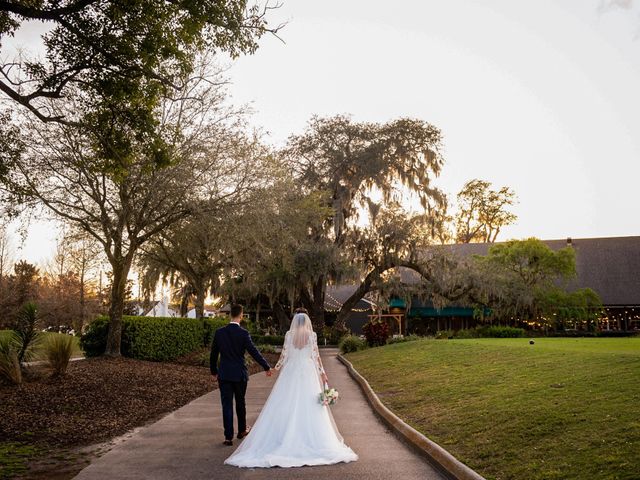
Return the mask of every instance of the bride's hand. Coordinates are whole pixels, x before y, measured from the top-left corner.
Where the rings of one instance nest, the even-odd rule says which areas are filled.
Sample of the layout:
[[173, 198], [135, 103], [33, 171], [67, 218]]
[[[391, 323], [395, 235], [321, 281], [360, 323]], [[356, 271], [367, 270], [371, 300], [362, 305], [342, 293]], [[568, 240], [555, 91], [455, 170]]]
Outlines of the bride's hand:
[[327, 373], [322, 373], [321, 377], [323, 381], [323, 383], [329, 384], [328, 383], [328, 378], [326, 374]]

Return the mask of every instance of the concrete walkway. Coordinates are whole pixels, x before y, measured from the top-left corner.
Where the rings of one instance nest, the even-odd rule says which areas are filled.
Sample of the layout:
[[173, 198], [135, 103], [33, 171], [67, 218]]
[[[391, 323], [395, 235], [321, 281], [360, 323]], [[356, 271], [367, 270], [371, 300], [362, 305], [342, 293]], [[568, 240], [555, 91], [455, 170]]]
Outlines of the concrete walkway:
[[[395, 437], [375, 416], [356, 383], [350, 377], [346, 369], [337, 359], [335, 349], [322, 349], [322, 357], [331, 385], [340, 390], [341, 400], [332, 409], [338, 427], [346, 442], [359, 456], [359, 462], [316, 467], [257, 469], [242, 469], [223, 465], [223, 461], [229, 456], [239, 441], [234, 439], [234, 447], [222, 446], [223, 435], [219, 394], [217, 390], [199, 398], [148, 427], [141, 429], [80, 472], [76, 479], [85, 480], [141, 479], [165, 480], [232, 479], [310, 479], [325, 480], [329, 478], [368, 480], [413, 479], [427, 480], [444, 478], [425, 460]], [[262, 373], [251, 377], [247, 394], [247, 415], [249, 425], [253, 424], [272, 387], [275, 377], [269, 379]]]

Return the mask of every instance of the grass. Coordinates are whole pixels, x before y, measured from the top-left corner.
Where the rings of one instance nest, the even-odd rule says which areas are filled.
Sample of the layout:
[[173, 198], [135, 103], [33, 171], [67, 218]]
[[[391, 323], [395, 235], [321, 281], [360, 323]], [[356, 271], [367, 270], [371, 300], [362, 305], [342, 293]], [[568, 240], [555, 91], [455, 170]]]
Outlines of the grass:
[[39, 452], [38, 448], [33, 446], [18, 442], [0, 442], [0, 479], [10, 479], [17, 475], [25, 474], [28, 470], [27, 465], [30, 460], [36, 456]]
[[411, 425], [441, 445], [462, 461], [489, 479], [640, 479], [640, 381], [640, 338], [536, 338], [533, 346], [525, 339], [424, 340], [392, 345], [349, 354], [348, 358], [367, 379], [385, 404]]
[[[74, 353], [72, 354], [72, 358], [76, 358], [83, 357], [84, 354], [79, 344], [79, 337], [75, 336], [73, 337], [74, 347]], [[35, 353], [33, 361], [39, 361], [46, 360], [46, 356], [44, 348], [39, 348]], [[51, 332], [43, 332], [44, 337], [43, 342], [46, 342], [53, 338], [63, 336], [67, 336], [66, 334], [62, 334]], [[0, 330], [0, 337], [10, 334], [10, 330]]]

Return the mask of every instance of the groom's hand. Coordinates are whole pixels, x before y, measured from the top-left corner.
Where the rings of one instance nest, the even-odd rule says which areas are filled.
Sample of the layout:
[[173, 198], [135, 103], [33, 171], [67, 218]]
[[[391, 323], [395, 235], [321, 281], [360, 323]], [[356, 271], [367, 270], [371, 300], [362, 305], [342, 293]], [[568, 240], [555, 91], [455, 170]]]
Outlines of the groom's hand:
[[265, 372], [267, 377], [271, 377], [272, 375], [272, 373], [273, 369], [270, 369]]
[[218, 375], [216, 374], [212, 374], [212, 377], [214, 381], [217, 381], [218, 379]]

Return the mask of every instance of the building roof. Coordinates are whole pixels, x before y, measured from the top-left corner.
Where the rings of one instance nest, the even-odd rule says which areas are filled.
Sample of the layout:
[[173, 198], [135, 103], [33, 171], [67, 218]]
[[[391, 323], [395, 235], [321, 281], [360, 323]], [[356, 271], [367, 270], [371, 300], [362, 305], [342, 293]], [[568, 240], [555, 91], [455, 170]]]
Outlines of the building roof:
[[[599, 294], [605, 306], [627, 306], [640, 305], [640, 236], [628, 236], [626, 237], [615, 237], [544, 240], [542, 241], [554, 250], [558, 250], [570, 244], [575, 249], [577, 277], [569, 283], [569, 290], [589, 287]], [[324, 307], [329, 310], [334, 310], [345, 301], [357, 289], [357, 285], [336, 285], [327, 287], [327, 294]], [[445, 247], [464, 257], [475, 255], [486, 255], [491, 244], [487, 243], [451, 244]], [[408, 283], [417, 282], [418, 274], [410, 269], [400, 268], [401, 280]]]
[[[343, 284], [339, 285], [327, 285], [324, 306], [325, 310], [331, 310], [329, 311], [339, 310], [343, 304], [357, 289], [359, 285], [351, 284]], [[355, 307], [358, 308], [370, 308], [373, 304], [366, 296], [358, 302]]]

